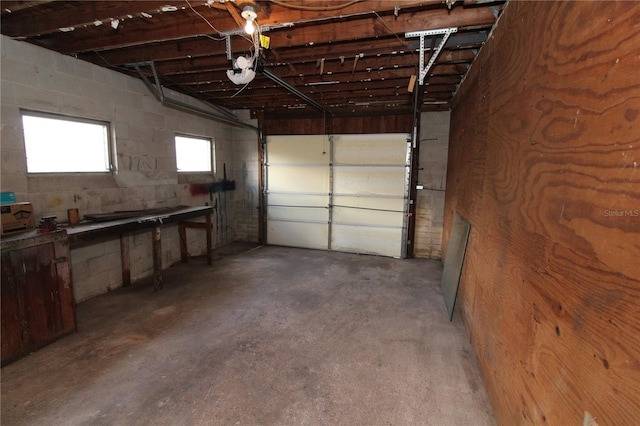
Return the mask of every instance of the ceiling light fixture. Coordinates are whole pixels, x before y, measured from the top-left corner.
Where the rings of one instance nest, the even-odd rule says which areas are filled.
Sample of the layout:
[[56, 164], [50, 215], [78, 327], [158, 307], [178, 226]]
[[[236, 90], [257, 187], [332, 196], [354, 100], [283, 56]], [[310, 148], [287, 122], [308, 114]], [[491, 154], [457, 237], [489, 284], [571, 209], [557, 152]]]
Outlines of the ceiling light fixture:
[[250, 58], [243, 56], [239, 56], [233, 63], [233, 69], [227, 71], [227, 76], [234, 84], [238, 85], [242, 85], [247, 84], [255, 78], [256, 74], [253, 68], [255, 58]]
[[242, 9], [241, 16], [246, 20], [246, 24], [244, 28], [245, 32], [250, 35], [254, 34], [255, 30], [254, 21], [256, 20], [257, 16], [256, 10], [254, 4], [249, 3], [244, 5]]

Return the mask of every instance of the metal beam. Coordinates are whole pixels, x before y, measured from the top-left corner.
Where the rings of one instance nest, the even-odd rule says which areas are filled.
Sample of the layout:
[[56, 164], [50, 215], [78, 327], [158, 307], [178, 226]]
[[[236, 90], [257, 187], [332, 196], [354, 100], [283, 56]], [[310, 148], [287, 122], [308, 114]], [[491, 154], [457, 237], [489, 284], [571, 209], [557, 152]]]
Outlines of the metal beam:
[[269, 69], [264, 68], [261, 73], [268, 78], [281, 86], [293, 94], [299, 97], [304, 100], [311, 105], [324, 112], [332, 116], [332, 112], [327, 108], [314, 100], [296, 88], [285, 81], [268, 70]]
[[[211, 111], [201, 108], [176, 100], [169, 98], [165, 96], [157, 73], [153, 62], [146, 62], [142, 63], [130, 64], [127, 66], [135, 69], [144, 83], [161, 104], [205, 116], [217, 121], [234, 126], [248, 128], [260, 132], [257, 127], [241, 121], [230, 112], [220, 109], [220, 111], [226, 115], [219, 115]], [[154, 77], [155, 83], [150, 81], [148, 77], [143, 73], [141, 67], [150, 66]]]
[[[457, 27], [450, 27], [452, 28], [447, 28], [432, 30], [416, 31], [404, 33], [406, 38], [420, 37], [420, 56], [419, 63], [420, 67], [419, 82], [420, 87], [424, 84], [424, 80], [427, 74], [435, 62], [438, 56], [451, 34], [457, 32]], [[439, 44], [432, 53], [427, 65], [424, 64], [425, 52], [425, 36], [443, 35], [443, 37]]]

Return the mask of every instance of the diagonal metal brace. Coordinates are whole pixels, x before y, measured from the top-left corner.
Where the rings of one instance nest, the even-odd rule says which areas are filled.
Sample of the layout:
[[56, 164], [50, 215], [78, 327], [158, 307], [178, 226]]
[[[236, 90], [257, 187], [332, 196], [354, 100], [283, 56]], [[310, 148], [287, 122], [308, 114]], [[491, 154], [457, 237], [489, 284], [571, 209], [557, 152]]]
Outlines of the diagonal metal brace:
[[[419, 77], [418, 81], [419, 85], [423, 85], [426, 76], [435, 62], [439, 54], [446, 43], [450, 35], [457, 32], [457, 27], [451, 27], [449, 28], [445, 28], [432, 30], [414, 31], [405, 33], [405, 38], [420, 37], [420, 63], [419, 61], [420, 69]], [[425, 36], [443, 35], [442, 40], [432, 53], [432, 54], [428, 62], [425, 67]]]

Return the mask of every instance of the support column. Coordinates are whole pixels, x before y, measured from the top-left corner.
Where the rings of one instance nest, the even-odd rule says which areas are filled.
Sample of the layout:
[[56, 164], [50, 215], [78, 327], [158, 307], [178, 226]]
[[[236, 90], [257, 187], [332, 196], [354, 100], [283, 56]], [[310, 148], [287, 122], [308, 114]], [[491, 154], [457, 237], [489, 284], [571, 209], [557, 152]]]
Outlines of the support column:
[[122, 282], [125, 287], [131, 285], [130, 255], [130, 250], [129, 239], [128, 235], [122, 234], [120, 236], [121, 262]]
[[206, 217], [206, 230], [207, 252], [207, 265], [212, 265], [212, 227], [211, 214], [207, 214]]
[[154, 288], [155, 292], [163, 287], [162, 278], [162, 260], [161, 237], [161, 229], [158, 225], [154, 230], [152, 234], [153, 258], [153, 268]]

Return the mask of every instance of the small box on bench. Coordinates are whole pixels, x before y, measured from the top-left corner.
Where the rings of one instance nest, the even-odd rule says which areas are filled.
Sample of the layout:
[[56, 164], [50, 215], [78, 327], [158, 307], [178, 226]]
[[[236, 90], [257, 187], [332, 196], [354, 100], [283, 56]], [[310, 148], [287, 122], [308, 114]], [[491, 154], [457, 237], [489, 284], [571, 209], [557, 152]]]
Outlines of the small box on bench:
[[3, 205], [0, 206], [1, 212], [1, 234], [4, 235], [34, 229], [35, 225], [32, 203], [23, 202]]

